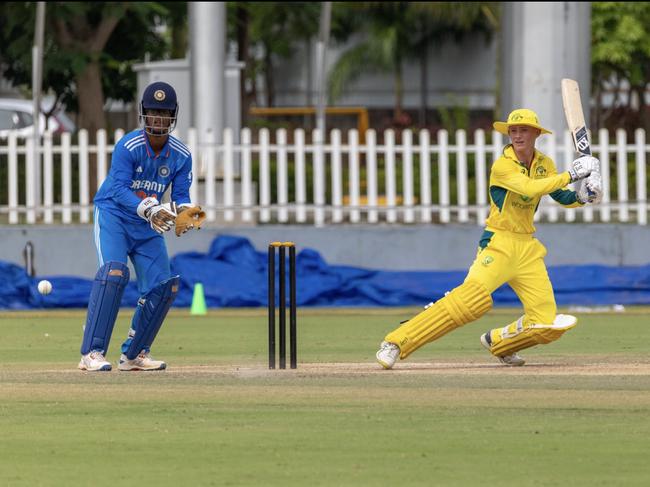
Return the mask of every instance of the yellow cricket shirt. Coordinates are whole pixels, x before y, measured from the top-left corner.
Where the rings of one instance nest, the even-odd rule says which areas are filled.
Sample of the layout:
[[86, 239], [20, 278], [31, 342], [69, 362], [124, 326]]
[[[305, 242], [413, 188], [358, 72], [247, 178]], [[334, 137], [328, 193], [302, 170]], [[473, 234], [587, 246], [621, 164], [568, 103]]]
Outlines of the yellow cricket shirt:
[[504, 148], [502, 156], [495, 161], [492, 167], [489, 180], [490, 212], [486, 221], [486, 233], [502, 230], [520, 234], [532, 234], [536, 231], [532, 221], [542, 196], [548, 194], [556, 201], [566, 207], [578, 207], [583, 206], [577, 201], [575, 192], [565, 187], [571, 181], [568, 172], [558, 174], [553, 160], [536, 149], [530, 169], [523, 163], [518, 160], [512, 145], [508, 145]]

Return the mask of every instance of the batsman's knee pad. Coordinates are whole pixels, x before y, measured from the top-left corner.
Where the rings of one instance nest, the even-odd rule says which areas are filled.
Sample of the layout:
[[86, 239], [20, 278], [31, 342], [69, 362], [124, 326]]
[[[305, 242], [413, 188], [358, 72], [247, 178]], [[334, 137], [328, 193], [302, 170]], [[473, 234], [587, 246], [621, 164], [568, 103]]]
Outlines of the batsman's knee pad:
[[100, 350], [105, 354], [109, 345], [112, 332], [119, 309], [124, 290], [129, 282], [129, 269], [125, 264], [115, 261], [110, 261], [100, 267], [95, 277], [89, 300], [87, 317], [81, 349], [81, 353], [85, 355], [94, 350]]
[[558, 339], [568, 330], [574, 327], [577, 323], [577, 318], [571, 315], [563, 315], [557, 315], [552, 324], [526, 324], [523, 316], [518, 320], [505, 327], [491, 330], [490, 335], [490, 350], [493, 355], [498, 356], [508, 355], [539, 344], [546, 344]]
[[386, 341], [397, 344], [400, 348], [400, 358], [404, 359], [419, 347], [442, 336], [450, 331], [467, 323], [474, 321], [482, 316], [492, 308], [492, 299], [490, 294], [482, 284], [475, 281], [467, 281], [451, 291], [442, 298], [391, 333], [385, 337]]
[[153, 342], [177, 294], [179, 287], [179, 276], [174, 276], [160, 283], [140, 299], [133, 320], [130, 335], [131, 342], [125, 352], [124, 352], [128, 359], [132, 360], [144, 349], [148, 349]]

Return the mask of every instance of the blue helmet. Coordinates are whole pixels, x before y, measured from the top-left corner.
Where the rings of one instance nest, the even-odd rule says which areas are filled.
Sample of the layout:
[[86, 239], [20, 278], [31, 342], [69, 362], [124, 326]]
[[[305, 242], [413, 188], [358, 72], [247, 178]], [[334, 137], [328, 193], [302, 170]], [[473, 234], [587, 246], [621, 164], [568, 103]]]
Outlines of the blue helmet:
[[[172, 86], [162, 81], [157, 81], [152, 83], [145, 88], [139, 108], [139, 118], [140, 124], [146, 132], [152, 135], [167, 135], [175, 128], [178, 114], [178, 106], [176, 92]], [[155, 116], [168, 123], [166, 127], [151, 125], [153, 122], [151, 119], [147, 125], [147, 118], [152, 119], [152, 116], [146, 116], [146, 110], [170, 110], [171, 117], [159, 116]]]

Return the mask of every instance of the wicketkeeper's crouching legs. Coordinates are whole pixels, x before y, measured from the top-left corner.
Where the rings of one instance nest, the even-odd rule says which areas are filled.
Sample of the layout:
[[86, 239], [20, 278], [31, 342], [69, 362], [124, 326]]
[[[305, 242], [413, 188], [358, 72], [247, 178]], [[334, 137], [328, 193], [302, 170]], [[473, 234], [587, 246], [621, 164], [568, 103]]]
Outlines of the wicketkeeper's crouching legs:
[[127, 340], [122, 345], [122, 353], [118, 369], [123, 370], [160, 370], [167, 367], [163, 361], [153, 360], [149, 355], [150, 348], [161, 327], [164, 320], [177, 294], [179, 287], [179, 276], [174, 276], [160, 283], [139, 299]]
[[104, 357], [109, 345], [112, 333], [124, 291], [129, 281], [129, 269], [125, 264], [115, 261], [110, 261], [100, 267], [93, 283], [89, 300], [87, 316], [81, 348], [82, 357], [78, 367], [82, 370], [95, 371], [108, 371], [112, 368], [110, 363]]
[[493, 302], [490, 294], [483, 284], [476, 281], [469, 280], [454, 289], [432, 305], [408, 321], [385, 337], [385, 342], [395, 344], [399, 347], [401, 360], [405, 358], [423, 345], [437, 339], [458, 327], [478, 319], [490, 310]]

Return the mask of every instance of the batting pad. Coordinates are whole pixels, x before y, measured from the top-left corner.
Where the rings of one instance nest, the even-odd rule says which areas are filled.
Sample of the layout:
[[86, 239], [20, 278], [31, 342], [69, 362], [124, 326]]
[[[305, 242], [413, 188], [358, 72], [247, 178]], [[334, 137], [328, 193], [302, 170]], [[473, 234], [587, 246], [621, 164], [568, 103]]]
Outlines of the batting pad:
[[490, 310], [492, 306], [492, 297], [482, 284], [475, 281], [467, 281], [450, 292], [431, 306], [420, 313], [386, 336], [385, 341], [397, 344], [400, 348], [400, 358], [403, 359], [425, 344], [435, 340], [456, 328], [478, 319]]
[[576, 316], [559, 314], [551, 325], [539, 324], [532, 324], [524, 325], [524, 316], [507, 326], [490, 332], [492, 343], [490, 350], [493, 355], [498, 356], [505, 356], [536, 345], [549, 343], [558, 339], [568, 330], [574, 327], [577, 323]]

